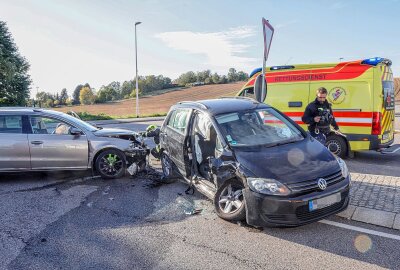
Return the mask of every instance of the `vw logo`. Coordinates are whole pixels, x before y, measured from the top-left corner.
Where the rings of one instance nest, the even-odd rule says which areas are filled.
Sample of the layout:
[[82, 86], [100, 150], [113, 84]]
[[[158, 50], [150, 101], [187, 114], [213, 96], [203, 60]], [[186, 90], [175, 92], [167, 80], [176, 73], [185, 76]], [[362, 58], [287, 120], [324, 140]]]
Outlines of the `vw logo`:
[[327, 183], [325, 179], [321, 178], [319, 178], [317, 182], [318, 183], [318, 187], [322, 190], [325, 190], [327, 186]]

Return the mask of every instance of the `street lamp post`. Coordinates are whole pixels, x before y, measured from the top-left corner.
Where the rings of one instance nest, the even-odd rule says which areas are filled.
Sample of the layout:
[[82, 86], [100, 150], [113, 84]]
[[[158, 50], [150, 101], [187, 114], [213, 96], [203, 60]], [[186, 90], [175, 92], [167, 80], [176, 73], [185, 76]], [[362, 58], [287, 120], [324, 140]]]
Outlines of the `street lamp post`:
[[136, 26], [142, 23], [140, 22], [135, 22], [135, 51], [136, 69], [136, 117], [139, 117], [139, 98], [138, 91], [139, 93], [138, 84], [138, 75], [137, 58], [137, 41]]

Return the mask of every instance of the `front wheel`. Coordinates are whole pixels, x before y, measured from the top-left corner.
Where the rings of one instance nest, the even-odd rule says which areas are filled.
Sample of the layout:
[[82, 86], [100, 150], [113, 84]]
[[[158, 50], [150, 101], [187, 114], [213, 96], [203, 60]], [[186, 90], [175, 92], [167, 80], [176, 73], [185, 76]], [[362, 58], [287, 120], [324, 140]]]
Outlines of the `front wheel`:
[[340, 157], [341, 158], [345, 158], [347, 154], [348, 149], [347, 144], [344, 138], [340, 136], [336, 135], [331, 135], [327, 137], [326, 142], [325, 144], [328, 149], [329, 150], [334, 154]]
[[240, 221], [244, 220], [246, 215], [246, 211], [245, 202], [243, 194], [244, 185], [240, 181], [236, 179], [230, 179], [225, 182], [217, 191], [214, 199], [214, 205], [217, 215], [223, 219], [230, 221]]
[[117, 150], [112, 149], [102, 152], [97, 158], [95, 164], [96, 169], [103, 179], [113, 179], [122, 177], [125, 173], [126, 168], [126, 164], [124, 154]]
[[161, 163], [162, 167], [163, 175], [161, 180], [164, 182], [172, 182], [176, 180], [177, 175], [174, 169], [174, 165], [173, 163], [166, 153], [163, 152], [161, 155], [160, 160], [161, 158]]

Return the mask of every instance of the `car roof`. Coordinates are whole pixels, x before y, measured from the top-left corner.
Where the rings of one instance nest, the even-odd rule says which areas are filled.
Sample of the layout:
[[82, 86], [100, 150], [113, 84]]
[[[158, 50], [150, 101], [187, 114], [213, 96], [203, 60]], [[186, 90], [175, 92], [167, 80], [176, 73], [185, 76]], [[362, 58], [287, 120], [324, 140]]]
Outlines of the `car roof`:
[[213, 115], [217, 115], [225, 113], [244, 111], [259, 108], [270, 108], [268, 104], [261, 103], [253, 99], [244, 97], [230, 97], [224, 98], [213, 99], [194, 101], [189, 101], [179, 102], [178, 104], [185, 107], [190, 107], [205, 111]]
[[34, 114], [41, 113], [57, 115], [62, 115], [62, 113], [57, 111], [44, 109], [40, 108], [32, 107], [0, 107], [0, 113], [11, 114], [17, 113], [20, 114]]

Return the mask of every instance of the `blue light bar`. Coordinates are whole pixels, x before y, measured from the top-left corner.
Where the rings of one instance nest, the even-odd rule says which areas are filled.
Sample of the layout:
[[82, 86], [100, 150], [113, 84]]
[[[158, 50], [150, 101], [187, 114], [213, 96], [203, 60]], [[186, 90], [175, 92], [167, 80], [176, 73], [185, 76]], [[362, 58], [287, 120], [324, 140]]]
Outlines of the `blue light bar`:
[[384, 58], [379, 57], [376, 57], [372, 58], [366, 59], [361, 62], [361, 64], [366, 64], [370, 65], [375, 66], [384, 61], [386, 59]]
[[289, 69], [293, 69], [296, 67], [292, 65], [286, 65], [284, 66], [274, 66], [269, 69], [272, 70], [278, 70]]
[[262, 70], [261, 66], [260, 68], [257, 68], [252, 71], [249, 76], [250, 78], [255, 74], [262, 71]]

